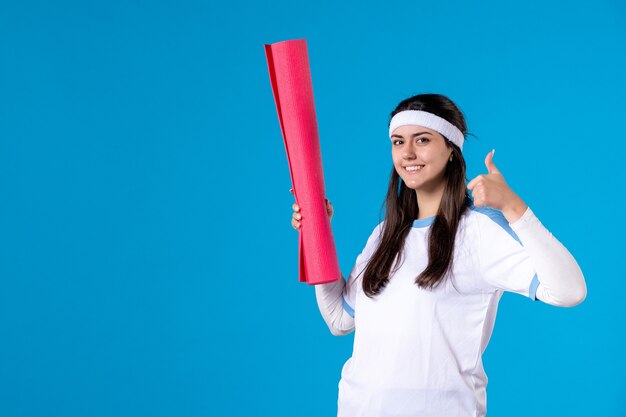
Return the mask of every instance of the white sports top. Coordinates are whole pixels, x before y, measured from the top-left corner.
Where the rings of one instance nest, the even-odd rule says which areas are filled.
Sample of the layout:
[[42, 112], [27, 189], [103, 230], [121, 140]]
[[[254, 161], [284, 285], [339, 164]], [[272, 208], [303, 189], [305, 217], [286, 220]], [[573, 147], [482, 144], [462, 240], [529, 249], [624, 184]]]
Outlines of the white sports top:
[[383, 223], [377, 225], [357, 259], [346, 284], [344, 278], [329, 284], [316, 285], [316, 298], [323, 317], [334, 335], [345, 335], [355, 329], [353, 353], [343, 366], [339, 384], [338, 417], [481, 417], [486, 415], [486, 387], [488, 379], [483, 368], [482, 357], [492, 333], [499, 301], [504, 291], [514, 292], [534, 300], [538, 299], [555, 306], [574, 306], [586, 298], [586, 284], [580, 268], [570, 253], [540, 222], [529, 207], [519, 220], [510, 225], [501, 211], [485, 207], [471, 205], [461, 218], [455, 242], [452, 273], [434, 290], [421, 289], [413, 281], [426, 268], [428, 257], [428, 234], [435, 217], [415, 220], [406, 240], [402, 265], [378, 295], [371, 299], [362, 291], [362, 273], [379, 242]]

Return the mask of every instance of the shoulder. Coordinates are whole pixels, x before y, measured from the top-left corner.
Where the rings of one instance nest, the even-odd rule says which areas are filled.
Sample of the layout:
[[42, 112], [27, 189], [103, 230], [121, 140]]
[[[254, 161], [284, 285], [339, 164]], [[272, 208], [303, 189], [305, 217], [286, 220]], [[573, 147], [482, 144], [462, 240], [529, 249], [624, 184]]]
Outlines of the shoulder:
[[502, 211], [486, 206], [476, 206], [472, 204], [468, 207], [467, 214], [470, 220], [482, 235], [499, 234], [505, 232], [513, 238], [519, 241], [519, 239], [517, 235], [511, 227], [508, 221], [502, 212]]
[[375, 226], [373, 232], [372, 230], [372, 235], [382, 233], [383, 230], [385, 225], [385, 220], [384, 220], [380, 222]]
[[385, 221], [382, 221], [377, 224], [370, 233], [367, 239], [363, 252], [367, 254], [371, 254], [378, 246], [382, 238], [383, 230]]
[[370, 243], [374, 241], [379, 240], [382, 236], [383, 230], [384, 232], [385, 221], [383, 220], [376, 225], [370, 234], [369, 238], [368, 239], [368, 243]]

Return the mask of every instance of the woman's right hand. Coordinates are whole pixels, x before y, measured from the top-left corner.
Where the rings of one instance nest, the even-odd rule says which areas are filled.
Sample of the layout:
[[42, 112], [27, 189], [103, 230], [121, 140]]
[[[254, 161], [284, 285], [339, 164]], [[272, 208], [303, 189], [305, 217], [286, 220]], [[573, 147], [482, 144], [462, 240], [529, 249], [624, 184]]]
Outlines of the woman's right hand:
[[[300, 212], [300, 206], [295, 202], [292, 206], [293, 211], [291, 223], [293, 228], [299, 231], [301, 226], [301, 220], [302, 218]], [[332, 205], [328, 199], [325, 199], [328, 218], [330, 222], [334, 213], [334, 209]], [[293, 195], [293, 189], [290, 189], [290, 191]]]

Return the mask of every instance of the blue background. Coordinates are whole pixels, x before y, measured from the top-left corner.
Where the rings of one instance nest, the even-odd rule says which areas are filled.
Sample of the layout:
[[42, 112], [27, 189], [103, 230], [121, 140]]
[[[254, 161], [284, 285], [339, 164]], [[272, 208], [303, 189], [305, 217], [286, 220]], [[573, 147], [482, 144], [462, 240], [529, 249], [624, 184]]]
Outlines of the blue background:
[[510, 185], [576, 258], [587, 280], [588, 298], [576, 308], [557, 308], [509, 292], [502, 298], [494, 333], [484, 358], [488, 382], [488, 416], [626, 416], [624, 350], [626, 265], [624, 254], [624, 99], [626, 92], [626, 7], [621, 0], [532, 2], [395, 2], [389, 5], [357, 2], [147, 2], [1, 2], [0, 15], [0, 416], [334, 416], [341, 368], [351, 353], [353, 336], [332, 337], [318, 310], [313, 287], [297, 281], [297, 233], [291, 227], [291, 181], [268, 74], [263, 44], [304, 37], [308, 42], [327, 193], [336, 210], [332, 223], [342, 270], [347, 275], [377, 221], [392, 163], [386, 132], [389, 114], [400, 100], [422, 92], [448, 94], [464, 111], [471, 134], [464, 147], [470, 179], [485, 171], [484, 156], [495, 147], [494, 161]]

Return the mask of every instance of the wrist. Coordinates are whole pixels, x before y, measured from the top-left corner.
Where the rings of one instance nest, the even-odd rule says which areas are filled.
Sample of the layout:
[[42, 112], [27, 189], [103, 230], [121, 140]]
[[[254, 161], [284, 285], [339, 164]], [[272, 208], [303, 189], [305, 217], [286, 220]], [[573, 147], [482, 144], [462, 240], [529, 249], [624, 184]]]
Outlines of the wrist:
[[516, 196], [504, 207], [502, 211], [509, 224], [514, 223], [522, 217], [526, 211], [528, 207], [520, 197]]

